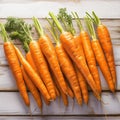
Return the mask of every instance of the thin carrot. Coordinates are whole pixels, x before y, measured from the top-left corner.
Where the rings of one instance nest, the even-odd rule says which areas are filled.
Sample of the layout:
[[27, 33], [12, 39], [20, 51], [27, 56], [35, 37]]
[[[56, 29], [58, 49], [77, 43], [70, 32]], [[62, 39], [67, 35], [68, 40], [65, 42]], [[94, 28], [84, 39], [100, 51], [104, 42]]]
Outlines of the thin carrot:
[[59, 65], [57, 57], [55, 51], [54, 47], [50, 39], [47, 35], [45, 35], [43, 30], [40, 24], [40, 23], [37, 18], [33, 17], [34, 24], [36, 29], [38, 32], [38, 33], [40, 36], [39, 40], [38, 40], [41, 50], [45, 56], [50, 66], [54, 73], [61, 88], [66, 95], [67, 93], [67, 87], [62, 73]]
[[26, 32], [29, 30], [25, 30], [23, 26], [23, 28], [25, 33], [29, 35], [28, 36], [30, 39], [31, 40], [29, 46], [32, 57], [37, 68], [40, 76], [41, 76], [41, 78], [43, 81], [51, 97], [51, 99], [55, 99], [56, 97], [54, 86], [50, 73], [48, 68], [47, 63], [43, 55], [39, 46], [38, 42], [33, 40], [30, 32]]
[[85, 55], [88, 65], [88, 66], [93, 77], [99, 92], [100, 94], [101, 92], [101, 84], [100, 77], [98, 72], [98, 68], [97, 68], [95, 56], [91, 45], [90, 38], [88, 34], [84, 29], [77, 13], [75, 11], [73, 14], [76, 20], [78, 25], [79, 25], [79, 29], [81, 30], [80, 35], [80, 37], [84, 51]]
[[18, 48], [14, 46], [16, 53], [18, 57], [26, 72], [32, 81], [35, 85], [40, 91], [43, 96], [49, 101], [51, 99], [49, 94], [43, 82], [40, 77], [39, 75], [38, 77], [38, 75], [31, 66], [22, 55]]
[[22, 97], [24, 101], [27, 106], [30, 106], [30, 103], [26, 88], [23, 78], [22, 72], [21, 70], [19, 61], [15, 52], [13, 44], [8, 40], [8, 37], [3, 24], [0, 23], [1, 33], [1, 35], [4, 41], [4, 49], [5, 55], [9, 64], [10, 67], [14, 76], [19, 90]]
[[106, 59], [108, 63], [109, 67], [113, 80], [115, 86], [116, 88], [116, 78], [117, 80], [116, 73], [115, 62], [114, 57], [112, 44], [110, 35], [109, 31], [106, 26], [102, 24], [102, 23], [95, 13], [93, 12], [92, 11], [93, 19], [92, 17], [93, 22], [97, 25], [97, 32], [99, 40], [105, 55]]
[[97, 39], [94, 28], [92, 23], [88, 17], [85, 18], [88, 29], [92, 38], [92, 42], [91, 42], [94, 53], [98, 64], [99, 64], [101, 70], [105, 78], [105, 80], [106, 80], [111, 91], [114, 92], [115, 91], [115, 87], [113, 81], [109, 68], [109, 67], [106, 60], [104, 53], [98, 40]]
[[22, 65], [21, 68], [23, 75], [24, 80], [28, 88], [32, 94], [36, 101], [38, 106], [42, 112], [42, 101], [40, 95], [40, 94], [37, 89], [36, 87], [31, 80], [24, 69], [24, 68]]
[[82, 52], [77, 48], [76, 47], [74, 40], [73, 42], [73, 37], [71, 33], [67, 32], [65, 32], [57, 19], [54, 15], [53, 13], [49, 12], [49, 14], [52, 18], [56, 24], [61, 33], [60, 38], [62, 44], [64, 48], [71, 58], [76, 64], [79, 69], [82, 73], [90, 86], [97, 98], [98, 99], [100, 100], [100, 96], [98, 92], [97, 87], [90, 72], [88, 67], [84, 59], [85, 58], [78, 53]]

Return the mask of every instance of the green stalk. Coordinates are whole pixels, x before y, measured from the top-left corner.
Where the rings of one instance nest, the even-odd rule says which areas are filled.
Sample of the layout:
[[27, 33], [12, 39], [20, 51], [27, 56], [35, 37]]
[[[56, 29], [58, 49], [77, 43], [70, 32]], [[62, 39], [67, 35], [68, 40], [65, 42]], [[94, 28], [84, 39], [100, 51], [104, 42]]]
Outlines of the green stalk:
[[37, 31], [40, 36], [44, 36], [44, 32], [42, 27], [38, 19], [39, 18], [33, 17], [32, 20], [33, 18], [34, 25]]
[[3, 42], [8, 42], [8, 36], [4, 26], [2, 23], [0, 23], [0, 27], [1, 29], [0, 33], [2, 37], [2, 39], [5, 41]]
[[64, 31], [64, 30], [61, 25], [57, 18], [54, 14], [55, 13], [49, 12], [49, 14], [55, 23], [61, 33], [65, 32]]
[[75, 19], [80, 30], [80, 31], [84, 31], [84, 29], [82, 25], [81, 21], [77, 13], [78, 12], [72, 12], [72, 14]]
[[86, 16], [85, 18], [84, 18], [89, 32], [93, 40], [96, 40], [97, 39], [95, 31], [93, 24], [90, 19], [90, 18]]
[[51, 34], [54, 39], [55, 42], [58, 46], [60, 43], [60, 41], [55, 29], [55, 28], [52, 22], [47, 18], [46, 18], [51, 27], [51, 29], [47, 27], [47, 28]]

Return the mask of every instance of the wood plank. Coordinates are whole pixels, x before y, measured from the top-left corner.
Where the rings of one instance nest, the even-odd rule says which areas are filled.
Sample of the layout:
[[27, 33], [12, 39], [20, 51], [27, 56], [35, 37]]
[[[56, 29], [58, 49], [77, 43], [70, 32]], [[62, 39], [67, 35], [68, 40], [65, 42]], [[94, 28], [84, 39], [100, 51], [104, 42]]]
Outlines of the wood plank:
[[[80, 106], [75, 102], [73, 108], [73, 100], [71, 99], [69, 99], [69, 105], [68, 107], [64, 107], [63, 103], [61, 99], [59, 100], [57, 99], [56, 101], [52, 102], [50, 106], [45, 106], [47, 105], [43, 104], [43, 110], [42, 115], [77, 115], [104, 115], [105, 113], [108, 115], [116, 115], [120, 114], [120, 103], [119, 105], [120, 94], [119, 92], [114, 95], [111, 93], [105, 93], [105, 91], [102, 95], [102, 102], [103, 100], [104, 104], [102, 104], [98, 101], [96, 99], [92, 94], [92, 93], [89, 94], [90, 98], [88, 106], [87, 107], [84, 103], [82, 106]], [[0, 115], [30, 115], [29, 110], [24, 104], [22, 99], [19, 93], [17, 92], [0, 92]], [[30, 94], [31, 105], [30, 110], [31, 108], [32, 115], [39, 115], [41, 114], [39, 109], [30, 93], [29, 96]]]
[[[110, 32], [112, 40], [112, 43], [115, 44], [120, 44], [120, 39], [119, 41], [120, 37], [120, 28], [119, 30], [120, 26], [119, 22], [120, 24], [120, 19], [102, 19], [103, 24], [105, 24], [108, 28]], [[50, 36], [50, 34], [46, 28], [44, 27], [48, 26], [48, 22], [44, 19], [39, 19], [41, 24], [42, 24], [44, 29], [47, 35], [48, 33]], [[34, 29], [33, 28], [34, 35], [33, 33], [33, 37], [36, 41], [38, 38], [38, 36]], [[79, 30], [77, 26], [75, 21], [73, 21], [75, 29], [76, 29], [76, 33], [79, 34]], [[32, 19], [31, 21], [31, 17], [30, 19], [26, 18], [24, 20], [28, 23], [33, 24]], [[6, 19], [0, 19], [1, 22], [4, 23], [5, 23]], [[3, 44], [3, 41], [0, 37], [0, 44]], [[15, 40], [15, 44], [20, 44], [20, 42], [16, 41]], [[82, 19], [82, 23], [85, 23], [83, 21]], [[55, 42], [53, 41], [52, 41], [53, 43]], [[84, 26], [85, 28], [85, 25]]]
[[[20, 2], [16, 3], [5, 2], [2, 4], [0, 4], [0, 17], [5, 17], [13, 15], [13, 16], [24, 17], [29, 17], [29, 18], [33, 16], [37, 16], [38, 17], [43, 18], [47, 16], [49, 11], [57, 12], [59, 8], [68, 8], [69, 11], [76, 11], [83, 17], [86, 11], [91, 12], [93, 9], [100, 17], [105, 18], [120, 18], [120, 12], [118, 12], [120, 7], [120, 1], [118, 0], [95, 0], [97, 1], [91, 0], [64, 0], [60, 1], [58, 0], [54, 1], [50, 0], [42, 1], [36, 1], [32, 0], [29, 2], [24, 2], [20, 4]], [[109, 11], [111, 12], [108, 12]]]
[[[11, 71], [9, 67], [7, 66], [0, 66], [0, 90], [3, 91], [14, 91], [18, 90], [16, 86], [16, 83]], [[106, 82], [99, 68], [100, 78], [101, 76], [101, 81], [102, 89], [105, 90], [109, 90]], [[119, 75], [120, 71], [120, 66], [116, 66], [117, 74], [117, 90], [120, 90], [120, 73]]]
[[[95, 117], [91, 116], [93, 117], [89, 116], [90, 117], [84, 116], [85, 117], [77, 116], [63, 116], [59, 115], [61, 116], [31, 116], [33, 117], [27, 116], [0, 116], [0, 119], [3, 120], [63, 120], [61, 119], [66, 120], [105, 120], [105, 117], [101, 116], [97, 117], [98, 116]], [[118, 116], [114, 116], [110, 117], [112, 116], [107, 116], [107, 120], [120, 120], [120, 117]]]

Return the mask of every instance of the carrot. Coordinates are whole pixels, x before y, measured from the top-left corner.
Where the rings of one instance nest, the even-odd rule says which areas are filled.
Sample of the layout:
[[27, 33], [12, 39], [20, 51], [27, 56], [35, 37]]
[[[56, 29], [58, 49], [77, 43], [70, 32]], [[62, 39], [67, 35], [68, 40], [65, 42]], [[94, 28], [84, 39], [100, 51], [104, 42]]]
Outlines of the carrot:
[[97, 68], [95, 56], [91, 45], [90, 39], [88, 34], [84, 29], [77, 13], [75, 11], [73, 14], [77, 22], [78, 25], [79, 23], [79, 29], [81, 30], [80, 35], [80, 37], [84, 51], [88, 66], [93, 77], [95, 82], [98, 89], [98, 92], [101, 93], [101, 84], [100, 77], [98, 72], [98, 68]]
[[[81, 52], [79, 54], [84, 57], [85, 62], [86, 62], [84, 53], [83, 48], [81, 42], [80, 36], [79, 35], [75, 35], [75, 30], [73, 26], [72, 20], [72, 16], [71, 15], [67, 13], [65, 8], [62, 8], [59, 10], [59, 14], [57, 15], [59, 20], [63, 22], [64, 24], [64, 26], [68, 32], [69, 30], [71, 34], [74, 35], [73, 41], [75, 42], [76, 48], [78, 48]], [[86, 83], [84, 78], [80, 71], [78, 69], [74, 62], [73, 61], [73, 65], [76, 73], [76, 78], [77, 76], [78, 81], [81, 91], [83, 98], [86, 104], [88, 103], [88, 92]]]
[[74, 92], [76, 98], [79, 105], [80, 104], [81, 106], [82, 102], [82, 97], [81, 92], [78, 81], [74, 68], [70, 59], [66, 52], [64, 50], [61, 44], [59, 39], [56, 35], [55, 29], [53, 28], [52, 23], [50, 23], [50, 20], [49, 22], [52, 28], [53, 29], [55, 30], [51, 31], [53, 30], [49, 30], [54, 38], [56, 43], [55, 49], [58, 60], [62, 71], [68, 80], [71, 87]]
[[38, 41], [42, 52], [45, 56], [50, 66], [54, 73], [61, 88], [66, 95], [67, 93], [67, 87], [62, 73], [59, 65], [57, 57], [55, 51], [54, 47], [50, 39], [47, 35], [45, 35], [43, 30], [37, 18], [33, 17], [34, 24], [36, 29], [37, 30], [39, 35], [40, 35], [40, 37]]
[[51, 97], [51, 99], [55, 99], [56, 97], [54, 86], [50, 73], [47, 65], [47, 62], [46, 62], [44, 57], [39, 46], [38, 42], [33, 40], [31, 35], [30, 32], [26, 32], [27, 31], [23, 28], [24, 30], [30, 39], [31, 40], [29, 46], [32, 57], [37, 68], [40, 76], [41, 76], [41, 78], [43, 81]]
[[0, 23], [1, 33], [1, 35], [4, 41], [4, 49], [5, 55], [9, 64], [10, 67], [12, 71], [13, 75], [14, 76], [19, 90], [22, 97], [24, 101], [27, 106], [30, 106], [30, 103], [26, 88], [23, 78], [22, 72], [21, 70], [19, 61], [15, 52], [13, 44], [8, 40], [8, 37], [3, 24]]
[[109, 68], [109, 67], [106, 60], [104, 53], [98, 40], [97, 39], [94, 29], [93, 25], [89, 18], [87, 17], [85, 18], [88, 29], [92, 38], [92, 42], [91, 42], [94, 53], [98, 64], [99, 64], [101, 70], [105, 78], [105, 80], [106, 80], [111, 91], [114, 92], [115, 91], [115, 87], [113, 81]]
[[22, 65], [21, 68], [23, 75], [24, 80], [28, 88], [32, 94], [36, 101], [38, 106], [42, 112], [42, 101], [40, 95], [40, 94], [37, 89], [36, 87], [31, 80], [24, 69], [24, 68]]
[[14, 46], [16, 53], [18, 57], [26, 72], [32, 81], [39, 90], [44, 97], [49, 101], [51, 99], [49, 94], [43, 82], [40, 77], [39, 75], [38, 77], [38, 75], [31, 66], [22, 55], [18, 48]]
[[56, 24], [61, 33], [60, 38], [62, 44], [65, 50], [71, 58], [76, 64], [79, 69], [82, 73], [90, 86], [97, 98], [98, 99], [100, 99], [100, 96], [98, 92], [97, 87], [90, 72], [88, 67], [85, 61], [83, 56], [80, 55], [80, 51], [81, 53], [80, 49], [76, 48], [75, 42], [73, 41], [73, 37], [71, 33], [67, 32], [65, 32], [57, 19], [54, 15], [53, 13], [49, 12], [49, 14], [52, 18]]
[[97, 26], [97, 32], [100, 43], [105, 55], [106, 59], [108, 63], [109, 67], [113, 80], [115, 87], [116, 85], [116, 78], [117, 80], [116, 75], [116, 71], [114, 57], [112, 44], [110, 35], [109, 31], [105, 25], [103, 25], [99, 18], [98, 18], [94, 12], [92, 12], [93, 17], [92, 21], [93, 19], [93, 21]]
[[33, 59], [30, 51], [29, 50], [26, 54], [26, 59], [31, 66], [35, 71], [37, 74], [38, 72], [37, 68]]

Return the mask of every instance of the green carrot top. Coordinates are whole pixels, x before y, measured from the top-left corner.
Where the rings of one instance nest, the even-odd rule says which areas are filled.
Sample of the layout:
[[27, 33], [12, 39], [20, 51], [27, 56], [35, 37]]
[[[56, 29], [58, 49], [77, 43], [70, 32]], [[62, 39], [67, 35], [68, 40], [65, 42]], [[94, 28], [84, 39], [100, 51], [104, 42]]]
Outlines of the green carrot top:
[[87, 11], [86, 13], [87, 17], [89, 17], [93, 23], [97, 25], [97, 26], [102, 24], [99, 18], [95, 13], [96, 12], [92, 11], [92, 17]]
[[84, 18], [89, 32], [93, 40], [96, 40], [97, 39], [95, 31], [93, 24], [93, 23], [90, 19], [90, 18], [86, 16], [85, 18]]

